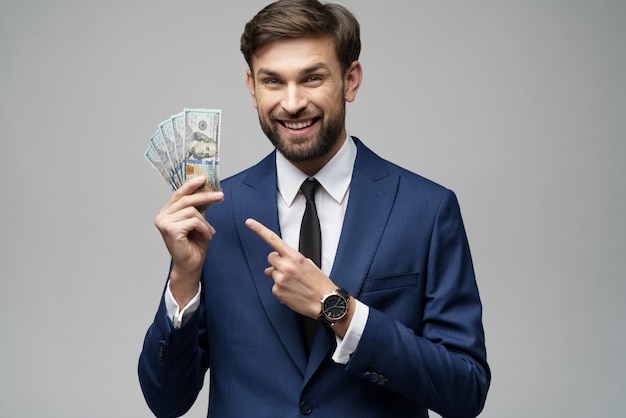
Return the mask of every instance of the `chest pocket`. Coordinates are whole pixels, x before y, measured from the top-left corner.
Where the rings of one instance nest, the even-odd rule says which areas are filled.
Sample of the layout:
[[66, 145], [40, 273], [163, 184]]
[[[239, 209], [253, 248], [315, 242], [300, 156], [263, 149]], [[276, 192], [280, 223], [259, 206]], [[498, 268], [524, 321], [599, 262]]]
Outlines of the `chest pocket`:
[[418, 332], [421, 326], [421, 321], [423, 316], [424, 296], [423, 284], [418, 272], [382, 277], [367, 278], [364, 282], [360, 293], [357, 297], [360, 301], [374, 309], [384, 312]]
[[410, 273], [399, 275], [381, 277], [369, 278], [364, 281], [361, 291], [361, 294], [372, 292], [392, 290], [407, 287], [417, 286], [419, 282], [419, 273], [415, 272], [416, 273]]

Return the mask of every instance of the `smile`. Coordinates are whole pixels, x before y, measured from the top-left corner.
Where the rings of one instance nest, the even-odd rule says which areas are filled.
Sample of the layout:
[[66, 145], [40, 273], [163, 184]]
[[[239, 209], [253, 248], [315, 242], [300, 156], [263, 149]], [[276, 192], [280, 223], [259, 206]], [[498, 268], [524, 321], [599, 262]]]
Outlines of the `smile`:
[[311, 126], [315, 121], [317, 119], [309, 119], [309, 120], [297, 122], [290, 122], [284, 121], [282, 122], [285, 127], [289, 129], [295, 130], [299, 130], [304, 129]]

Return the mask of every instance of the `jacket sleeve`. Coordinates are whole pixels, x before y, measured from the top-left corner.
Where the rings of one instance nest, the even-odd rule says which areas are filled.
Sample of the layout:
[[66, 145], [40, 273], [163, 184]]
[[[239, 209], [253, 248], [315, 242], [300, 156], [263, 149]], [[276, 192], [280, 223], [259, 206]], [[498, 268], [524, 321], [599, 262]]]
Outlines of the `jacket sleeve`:
[[[490, 371], [487, 364], [484, 334], [481, 317], [482, 310], [468, 244], [457, 200], [449, 189], [443, 196], [437, 210], [429, 237], [424, 240], [428, 248], [423, 250], [425, 261], [423, 270], [419, 271], [420, 293], [404, 306], [416, 320], [408, 319], [397, 312], [389, 312], [385, 308], [375, 309], [377, 299], [390, 298], [390, 293], [380, 292], [380, 296], [370, 296], [370, 313], [361, 340], [346, 367], [347, 371], [373, 384], [382, 386], [432, 410], [447, 418], [458, 417], [475, 417], [483, 408], [490, 381]], [[410, 246], [396, 248], [400, 252]]]
[[156, 417], [177, 417], [182, 415], [190, 409], [202, 388], [205, 374], [208, 368], [208, 346], [203, 329], [204, 306], [201, 302], [199, 309], [188, 318], [180, 329], [174, 329], [171, 319], [167, 317], [164, 299], [162, 298], [158, 311], [152, 324], [146, 334], [142, 351], [139, 358], [138, 370], [139, 380], [146, 402]]

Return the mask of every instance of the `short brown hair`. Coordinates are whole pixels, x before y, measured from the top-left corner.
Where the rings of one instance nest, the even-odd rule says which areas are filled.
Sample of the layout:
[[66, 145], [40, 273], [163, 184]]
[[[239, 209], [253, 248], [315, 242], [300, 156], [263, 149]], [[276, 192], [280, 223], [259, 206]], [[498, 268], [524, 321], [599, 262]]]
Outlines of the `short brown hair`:
[[334, 41], [336, 53], [342, 67], [342, 71], [346, 70], [353, 61], [358, 60], [361, 48], [360, 33], [360, 25], [352, 13], [343, 6], [331, 3], [323, 4], [316, 0], [279, 0], [267, 6], [254, 16], [246, 25], [240, 41], [240, 49], [248, 65], [252, 70], [252, 57], [258, 50], [272, 42], [281, 39], [311, 36], [330, 36]]

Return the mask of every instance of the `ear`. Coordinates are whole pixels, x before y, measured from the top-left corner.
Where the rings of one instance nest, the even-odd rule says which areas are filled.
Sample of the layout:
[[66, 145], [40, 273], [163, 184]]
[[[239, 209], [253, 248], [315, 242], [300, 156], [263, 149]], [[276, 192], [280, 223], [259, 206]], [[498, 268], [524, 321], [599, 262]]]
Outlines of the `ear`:
[[253, 101], [253, 107], [258, 108], [257, 104], [255, 87], [255, 83], [254, 78], [250, 69], [249, 67], [246, 71], [246, 84]]
[[355, 60], [351, 64], [347, 69], [345, 73], [344, 80], [344, 94], [346, 102], [351, 102], [355, 100], [357, 92], [360, 86], [362, 80], [363, 74], [361, 65], [359, 61]]

